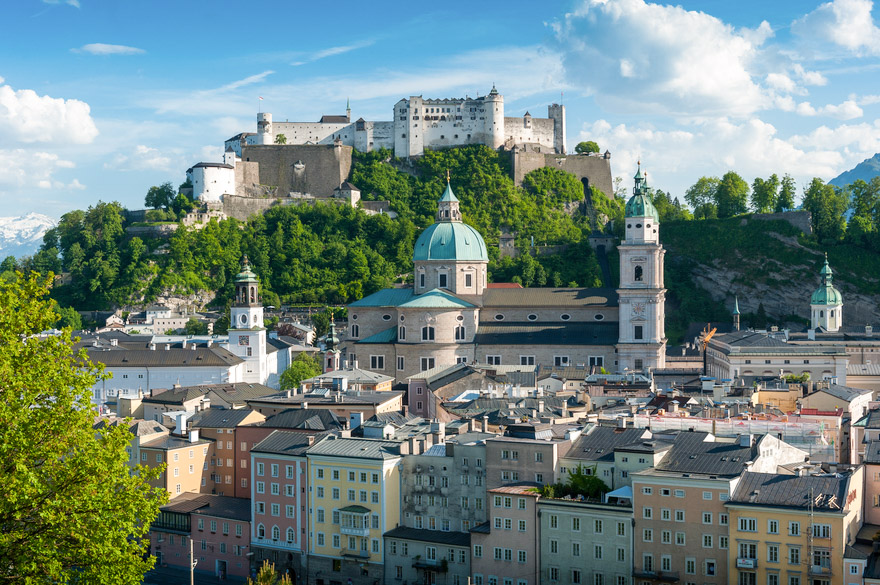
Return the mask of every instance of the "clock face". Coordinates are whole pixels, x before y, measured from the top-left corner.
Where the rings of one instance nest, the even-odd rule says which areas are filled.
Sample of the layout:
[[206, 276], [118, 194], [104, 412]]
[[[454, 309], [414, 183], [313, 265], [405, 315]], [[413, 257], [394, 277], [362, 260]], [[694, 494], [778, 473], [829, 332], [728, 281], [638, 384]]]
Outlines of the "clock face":
[[249, 346], [249, 336], [243, 335], [244, 336], [240, 336], [238, 341], [240, 346]]
[[633, 303], [632, 308], [634, 313], [639, 315], [643, 315], [645, 312], [646, 307], [644, 303]]

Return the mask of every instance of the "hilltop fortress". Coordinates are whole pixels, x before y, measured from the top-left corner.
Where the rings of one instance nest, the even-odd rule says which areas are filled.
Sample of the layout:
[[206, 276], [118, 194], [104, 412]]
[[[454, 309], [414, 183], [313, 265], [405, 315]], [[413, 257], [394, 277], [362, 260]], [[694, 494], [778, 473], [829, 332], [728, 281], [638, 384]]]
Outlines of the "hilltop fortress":
[[609, 152], [599, 155], [567, 155], [565, 106], [555, 103], [548, 105], [548, 118], [533, 118], [528, 111], [521, 117], [505, 117], [504, 99], [494, 86], [487, 95], [479, 97], [428, 99], [418, 96], [401, 99], [394, 105], [392, 121], [351, 120], [351, 108], [347, 105], [345, 115], [325, 115], [317, 122], [274, 121], [271, 112], [257, 114], [257, 132], [244, 132], [225, 140], [224, 162], [201, 162], [188, 169], [187, 174], [193, 185], [193, 199], [222, 209], [226, 214], [244, 219], [275, 204], [298, 203], [319, 199], [347, 199], [352, 206], [357, 203], [342, 186], [349, 174], [353, 149], [368, 152], [384, 148], [392, 151], [395, 157], [406, 159], [421, 156], [427, 150], [479, 144], [510, 153], [513, 180], [519, 185], [527, 173], [541, 167], [552, 166], [575, 174], [588, 187], [595, 186], [611, 197], [613, 192]]

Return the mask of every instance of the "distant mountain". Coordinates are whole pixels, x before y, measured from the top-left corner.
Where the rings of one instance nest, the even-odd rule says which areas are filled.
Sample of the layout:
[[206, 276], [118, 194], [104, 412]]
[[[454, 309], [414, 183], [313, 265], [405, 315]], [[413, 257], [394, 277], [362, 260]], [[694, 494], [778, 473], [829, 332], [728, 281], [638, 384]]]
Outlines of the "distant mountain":
[[869, 182], [874, 176], [880, 176], [880, 153], [877, 153], [871, 158], [865, 160], [852, 169], [844, 172], [827, 183], [840, 187], [843, 187], [850, 184], [859, 179]]
[[14, 256], [18, 258], [23, 256], [32, 255], [37, 252], [42, 242], [43, 235], [51, 228], [55, 227], [56, 223], [52, 218], [38, 213], [30, 213], [24, 216], [14, 217], [0, 217], [0, 260], [8, 256]]

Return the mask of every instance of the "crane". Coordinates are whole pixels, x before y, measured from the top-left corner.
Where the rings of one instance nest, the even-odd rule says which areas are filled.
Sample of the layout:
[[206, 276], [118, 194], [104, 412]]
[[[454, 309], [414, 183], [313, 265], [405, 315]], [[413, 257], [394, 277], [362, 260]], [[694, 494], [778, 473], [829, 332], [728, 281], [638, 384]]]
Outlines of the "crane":
[[703, 330], [698, 338], [703, 359], [703, 374], [707, 376], [707, 356], [706, 351], [709, 340], [713, 337], [717, 330], [717, 327], [709, 329], [712, 325], [709, 322]]

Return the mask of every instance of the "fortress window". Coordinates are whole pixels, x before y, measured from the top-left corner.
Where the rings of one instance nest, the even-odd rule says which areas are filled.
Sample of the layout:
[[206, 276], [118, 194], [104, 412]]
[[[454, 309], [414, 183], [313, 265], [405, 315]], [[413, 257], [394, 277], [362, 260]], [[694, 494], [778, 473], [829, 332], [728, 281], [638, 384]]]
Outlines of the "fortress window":
[[422, 273], [419, 276], [419, 286], [422, 288], [426, 287], [425, 286], [425, 275], [426, 274]]
[[472, 274], [466, 274], [465, 277], [465, 287], [469, 288], [473, 286], [472, 278]]
[[646, 224], [646, 228], [651, 228], [651, 224]]
[[455, 328], [455, 341], [464, 341], [466, 336], [466, 331], [464, 325], [460, 325]]
[[643, 369], [643, 360], [641, 359], [635, 359], [634, 362], [634, 369], [639, 370]]
[[358, 315], [357, 314], [353, 314], [355, 315], [352, 315], [352, 320], [356, 320], [358, 319]]
[[502, 314], [496, 314], [493, 318], [497, 321], [501, 321], [504, 319], [504, 315]]
[[359, 326], [355, 324], [351, 326], [351, 337], [356, 338], [359, 336]]
[[632, 228], [632, 224], [627, 224], [627, 228]]
[[463, 321], [463, 319], [464, 319], [462, 315], [459, 315], [455, 318], [459, 321]]
[[384, 314], [381, 318], [385, 321], [390, 321], [392, 318], [393, 317], [389, 314]]
[[642, 224], [638, 223], [636, 224], [636, 228], [641, 228], [642, 226]]
[[403, 315], [401, 315], [399, 320], [402, 322], [405, 321], [405, 316]]
[[635, 325], [637, 326], [634, 326], [634, 339], [638, 340], [642, 340], [643, 338], [643, 326], [639, 325]]

